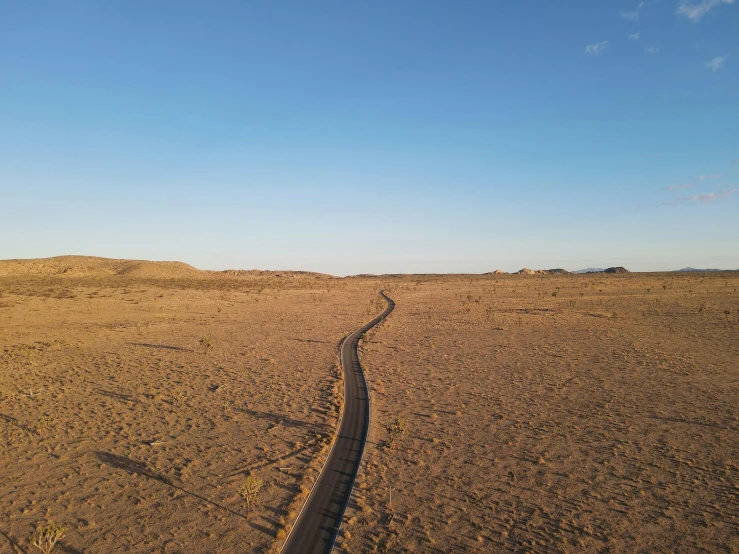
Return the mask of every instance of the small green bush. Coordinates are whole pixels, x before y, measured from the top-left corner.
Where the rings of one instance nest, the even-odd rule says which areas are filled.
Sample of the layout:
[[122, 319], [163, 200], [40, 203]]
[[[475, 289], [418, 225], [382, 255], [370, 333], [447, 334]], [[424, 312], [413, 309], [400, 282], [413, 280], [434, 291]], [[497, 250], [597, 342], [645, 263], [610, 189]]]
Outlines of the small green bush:
[[211, 337], [205, 336], [200, 339], [199, 342], [201, 346], [206, 354], [213, 348], [213, 341]]

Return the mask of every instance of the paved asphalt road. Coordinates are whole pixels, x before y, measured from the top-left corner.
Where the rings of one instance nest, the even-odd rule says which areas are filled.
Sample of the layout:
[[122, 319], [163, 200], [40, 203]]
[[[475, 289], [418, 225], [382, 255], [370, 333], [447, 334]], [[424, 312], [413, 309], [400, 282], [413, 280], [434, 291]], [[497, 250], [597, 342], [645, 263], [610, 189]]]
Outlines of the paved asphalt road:
[[344, 408], [339, 432], [325, 464], [282, 549], [281, 554], [327, 554], [332, 551], [345, 510], [350, 498], [363, 453], [369, 426], [369, 400], [365, 379], [358, 359], [357, 346], [361, 335], [384, 319], [395, 308], [395, 303], [381, 291], [380, 295], [387, 301], [387, 307], [383, 313], [364, 326], [356, 330], [343, 341], [341, 348], [341, 362], [344, 376], [345, 394]]

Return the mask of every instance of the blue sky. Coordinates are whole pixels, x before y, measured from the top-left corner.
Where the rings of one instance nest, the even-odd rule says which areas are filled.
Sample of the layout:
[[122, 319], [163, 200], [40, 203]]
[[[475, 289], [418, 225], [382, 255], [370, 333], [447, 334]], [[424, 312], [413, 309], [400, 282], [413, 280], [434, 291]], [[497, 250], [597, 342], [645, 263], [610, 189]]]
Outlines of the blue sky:
[[504, 269], [623, 265], [633, 270], [677, 269], [686, 265], [739, 268], [739, 0], [568, 1], [413, 1], [145, 2], [45, 2], [0, 0], [0, 259], [75, 254], [184, 261], [205, 269], [247, 268], [316, 270], [340, 275], [364, 272], [479, 272]]

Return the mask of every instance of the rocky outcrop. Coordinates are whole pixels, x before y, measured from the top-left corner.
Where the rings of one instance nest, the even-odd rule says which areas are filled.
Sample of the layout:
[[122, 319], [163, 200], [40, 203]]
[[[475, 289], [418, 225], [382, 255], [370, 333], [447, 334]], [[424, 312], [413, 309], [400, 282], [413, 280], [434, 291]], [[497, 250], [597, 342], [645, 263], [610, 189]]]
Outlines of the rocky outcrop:
[[571, 273], [565, 269], [559, 268], [544, 270], [543, 269], [537, 270], [533, 270], [528, 268], [524, 268], [515, 273], [521, 275], [550, 275], [548, 274], [557, 275], [570, 275]]
[[608, 268], [603, 271], [605, 273], [630, 273], [630, 271], [629, 271], [623, 267], [617, 266], [619, 267], [612, 267]]

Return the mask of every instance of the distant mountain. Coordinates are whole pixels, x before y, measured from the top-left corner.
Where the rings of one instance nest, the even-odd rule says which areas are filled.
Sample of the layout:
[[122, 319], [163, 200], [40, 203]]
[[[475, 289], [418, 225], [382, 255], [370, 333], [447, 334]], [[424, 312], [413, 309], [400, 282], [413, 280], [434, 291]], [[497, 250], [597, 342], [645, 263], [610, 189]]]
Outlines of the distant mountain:
[[587, 269], [583, 269], [572, 272], [578, 274], [587, 273], [598, 273], [602, 272], [606, 269], [604, 268], [585, 268]]
[[729, 271], [733, 271], [735, 270], [713, 269], [698, 269], [690, 267], [686, 267], [675, 271], [678, 272], [712, 272]]

